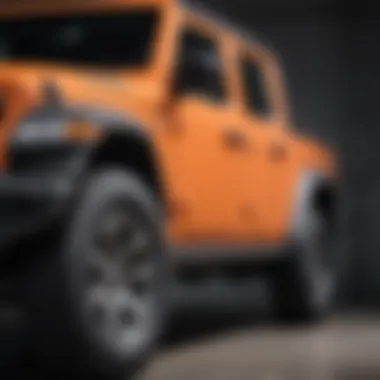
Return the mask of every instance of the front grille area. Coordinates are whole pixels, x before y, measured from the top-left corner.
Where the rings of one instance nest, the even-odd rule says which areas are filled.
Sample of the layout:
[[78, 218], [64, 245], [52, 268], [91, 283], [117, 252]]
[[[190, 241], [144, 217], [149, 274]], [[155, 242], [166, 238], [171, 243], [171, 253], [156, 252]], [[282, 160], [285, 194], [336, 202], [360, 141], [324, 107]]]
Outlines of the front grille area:
[[26, 321], [23, 281], [21, 277], [16, 276], [12, 278], [10, 277], [0, 280], [0, 338], [1, 342], [0, 349], [0, 355], [2, 359], [0, 366], [0, 371], [4, 369], [10, 368], [17, 362], [15, 362], [23, 351], [27, 342], [25, 333]]
[[37, 214], [38, 210], [41, 209], [41, 205], [37, 204], [35, 201], [19, 199], [15, 200], [9, 199], [0, 200], [0, 233], [4, 228], [8, 228], [13, 225], [20, 222], [25, 221], [30, 218]]
[[66, 170], [71, 157], [74, 153], [72, 147], [61, 143], [56, 145], [52, 143], [50, 146], [40, 147], [29, 147], [23, 146], [11, 148], [10, 157], [10, 171], [15, 174], [30, 173], [34, 171], [41, 173], [53, 172], [58, 173]]

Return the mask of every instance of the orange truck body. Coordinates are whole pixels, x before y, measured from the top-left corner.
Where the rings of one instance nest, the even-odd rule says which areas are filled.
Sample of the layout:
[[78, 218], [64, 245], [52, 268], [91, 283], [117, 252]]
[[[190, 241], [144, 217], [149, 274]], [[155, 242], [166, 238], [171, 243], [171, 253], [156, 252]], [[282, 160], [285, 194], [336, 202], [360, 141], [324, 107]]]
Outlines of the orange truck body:
[[[162, 189], [163, 201], [167, 211], [166, 228], [169, 243], [176, 245], [207, 243], [231, 244], [238, 243], [275, 244], [284, 242], [287, 238], [300, 174], [309, 170], [321, 172], [335, 184], [337, 179], [336, 159], [328, 148], [312, 139], [301, 137], [292, 127], [282, 69], [276, 56], [262, 44], [240, 34], [212, 17], [197, 12], [174, 0], [105, 0], [53, 2], [54, 1], [6, 1], [0, 5], [0, 20], [18, 20], [35, 17], [54, 17], [58, 15], [102, 13], [148, 8], [160, 11], [160, 19], [151, 48], [148, 65], [137, 69], [104, 69], [60, 63], [32, 62], [0, 62], [0, 89], [3, 112], [0, 122], [0, 159], [2, 170], [6, 171], [12, 160], [9, 150], [9, 142], [25, 112], [43, 101], [41, 87], [44, 82], [56, 84], [65, 103], [102, 107], [137, 120], [152, 143], [155, 165]], [[220, 51], [228, 99], [223, 104], [215, 103], [200, 95], [188, 95], [175, 99], [170, 96], [170, 84], [178, 57], [178, 37], [184, 25], [188, 25], [214, 40]], [[272, 111], [269, 117], [261, 118], [245, 109], [243, 79], [239, 69], [238, 57], [242, 54], [253, 59], [262, 67]], [[71, 126], [66, 139], [79, 140], [93, 139], [101, 141], [103, 132], [91, 133], [94, 129]], [[230, 150], [222, 141], [231, 136], [244, 136], [244, 147]]]

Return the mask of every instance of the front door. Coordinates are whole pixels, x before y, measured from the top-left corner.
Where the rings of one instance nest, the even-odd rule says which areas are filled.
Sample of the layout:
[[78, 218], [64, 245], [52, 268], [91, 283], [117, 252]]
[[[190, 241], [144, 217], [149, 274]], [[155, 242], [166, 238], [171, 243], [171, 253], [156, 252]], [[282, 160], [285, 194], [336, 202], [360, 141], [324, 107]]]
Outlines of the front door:
[[178, 65], [174, 74], [176, 97], [172, 121], [181, 151], [181, 168], [177, 207], [173, 223], [176, 239], [186, 243], [214, 244], [237, 243], [248, 233], [248, 226], [242, 217], [242, 209], [244, 202], [241, 195], [244, 194], [242, 173], [239, 169], [246, 158], [244, 134], [236, 120], [237, 115], [230, 98], [230, 93], [223, 56], [223, 47], [216, 36], [203, 30], [198, 30], [196, 26], [190, 25], [185, 28], [180, 44]]

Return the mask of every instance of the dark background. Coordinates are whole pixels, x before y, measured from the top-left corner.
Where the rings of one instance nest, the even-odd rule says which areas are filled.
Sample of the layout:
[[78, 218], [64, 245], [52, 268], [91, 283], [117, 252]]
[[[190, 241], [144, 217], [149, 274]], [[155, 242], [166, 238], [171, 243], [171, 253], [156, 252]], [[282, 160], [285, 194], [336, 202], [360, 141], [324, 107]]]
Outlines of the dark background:
[[340, 281], [340, 300], [343, 305], [380, 305], [380, 176], [378, 172], [380, 165], [379, 95], [380, 75], [379, 65], [380, 61], [380, 13], [375, 1], [348, 2], [333, 0], [193, 0], [192, 2], [213, 10], [268, 42], [282, 58], [286, 71], [292, 111], [296, 128], [314, 133], [336, 147], [341, 161], [344, 183], [340, 207], [340, 223], [338, 244]]

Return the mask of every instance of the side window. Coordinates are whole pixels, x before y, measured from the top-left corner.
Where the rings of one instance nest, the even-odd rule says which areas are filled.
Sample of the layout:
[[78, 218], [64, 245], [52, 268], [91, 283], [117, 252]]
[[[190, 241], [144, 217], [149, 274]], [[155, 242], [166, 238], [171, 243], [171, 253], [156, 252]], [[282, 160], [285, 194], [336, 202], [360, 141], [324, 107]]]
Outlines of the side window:
[[246, 105], [250, 111], [254, 114], [263, 117], [267, 116], [271, 113], [270, 104], [264, 78], [264, 74], [261, 69], [259, 65], [248, 59], [243, 58], [241, 62], [241, 67], [243, 78], [243, 84], [244, 88]]
[[194, 30], [185, 30], [181, 38], [176, 81], [177, 92], [184, 93], [202, 94], [216, 101], [223, 101], [226, 97], [223, 76], [223, 71], [221, 58], [217, 43], [210, 38], [205, 37]]

